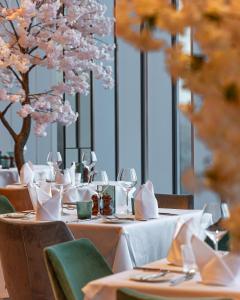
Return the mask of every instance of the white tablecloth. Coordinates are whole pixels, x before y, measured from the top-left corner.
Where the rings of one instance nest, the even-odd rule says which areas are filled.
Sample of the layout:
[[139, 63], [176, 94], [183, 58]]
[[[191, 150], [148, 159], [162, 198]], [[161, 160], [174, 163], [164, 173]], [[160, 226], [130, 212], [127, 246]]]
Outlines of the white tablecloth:
[[12, 184], [19, 181], [18, 178], [18, 172], [16, 168], [12, 168], [8, 169], [0, 169], [0, 187], [3, 187], [7, 185]]
[[[18, 173], [17, 168], [11, 168], [9, 169], [0, 169], [0, 187], [4, 187], [8, 185], [10, 185], [14, 183], [19, 182], [19, 177]], [[33, 165], [33, 169], [35, 173], [39, 174], [43, 174], [44, 172], [46, 178], [49, 178], [50, 174], [50, 170], [49, 166], [45, 165]]]
[[[65, 216], [65, 219], [68, 223], [68, 225], [76, 239], [85, 237], [91, 240], [106, 259], [112, 268], [114, 272], [118, 272], [131, 269], [137, 265], [141, 265], [166, 257], [171, 244], [176, 224], [179, 216], [171, 215], [160, 215], [158, 219], [146, 221], [131, 221], [126, 224], [105, 224], [100, 220], [84, 222], [71, 223], [71, 218]], [[205, 214], [202, 219], [202, 212], [198, 210], [183, 210], [182, 218], [187, 219], [194, 217], [199, 220], [199, 227], [201, 222], [204, 222], [203, 227], [207, 227], [212, 223], [211, 214]]]
[[[201, 283], [201, 279], [198, 273], [196, 274], [194, 278], [190, 280], [173, 287], [169, 286], [169, 282], [154, 283], [138, 282], [128, 279], [133, 275], [145, 273], [150, 273], [154, 274], [154, 272], [135, 270], [128, 271], [112, 275], [89, 283], [83, 289], [85, 296], [84, 300], [116, 300], [116, 290], [120, 288], [128, 288], [140, 291], [140, 292], [162, 296], [173, 297], [180, 297], [184, 298], [191, 297], [223, 297], [240, 300], [240, 285], [227, 287], [210, 285], [204, 285]], [[165, 268], [171, 268], [171, 266], [167, 265], [165, 260], [157, 261], [148, 265], [146, 265], [158, 268], [162, 267]], [[167, 275], [170, 278], [176, 277], [182, 275], [172, 272]]]

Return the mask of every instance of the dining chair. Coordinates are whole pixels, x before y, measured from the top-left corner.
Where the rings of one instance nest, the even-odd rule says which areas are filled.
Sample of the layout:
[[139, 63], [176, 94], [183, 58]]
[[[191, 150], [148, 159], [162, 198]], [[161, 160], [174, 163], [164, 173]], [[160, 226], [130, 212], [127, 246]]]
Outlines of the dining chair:
[[158, 202], [158, 207], [161, 208], [167, 208], [186, 209], [193, 209], [193, 195], [189, 194], [155, 194], [155, 196]]
[[126, 288], [122, 288], [117, 290], [117, 300], [232, 300], [228, 298], [222, 298], [224, 297], [219, 298], [213, 297], [212, 298], [208, 297], [209, 298], [203, 297], [193, 297], [184, 297], [186, 298], [181, 297], [177, 297], [173, 298], [174, 297], [157, 296], [143, 293], [139, 292], [138, 291]]
[[27, 187], [17, 187], [11, 188], [1, 187], [0, 190], [0, 194], [6, 196], [11, 204], [13, 205], [16, 210], [17, 211], [32, 210], [33, 208], [32, 204]]
[[31, 222], [23, 220], [19, 221], [0, 218], [0, 250], [1, 260], [5, 282], [11, 300], [53, 300], [54, 298], [45, 265], [43, 255], [43, 249], [48, 246], [66, 241], [73, 240], [73, 236], [65, 224], [61, 221], [47, 222]]
[[105, 260], [95, 247], [91, 241], [85, 238], [68, 242], [46, 248], [44, 251], [45, 262], [47, 267], [50, 280], [55, 297], [56, 300], [82, 300], [84, 296], [81, 290], [88, 282], [106, 276], [111, 275], [112, 271]]
[[0, 214], [2, 214], [11, 213], [16, 211], [15, 209], [9, 201], [8, 198], [2, 195], [0, 195]]

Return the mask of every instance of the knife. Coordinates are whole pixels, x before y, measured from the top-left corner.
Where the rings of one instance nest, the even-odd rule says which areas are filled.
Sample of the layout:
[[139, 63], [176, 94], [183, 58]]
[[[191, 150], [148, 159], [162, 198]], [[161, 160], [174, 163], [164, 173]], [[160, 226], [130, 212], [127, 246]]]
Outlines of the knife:
[[150, 271], [157, 272], [155, 271], [160, 272], [170, 272], [183, 274], [185, 273], [181, 270], [178, 270], [165, 268], [161, 268], [147, 267], [143, 267], [138, 266], [134, 267], [135, 270]]

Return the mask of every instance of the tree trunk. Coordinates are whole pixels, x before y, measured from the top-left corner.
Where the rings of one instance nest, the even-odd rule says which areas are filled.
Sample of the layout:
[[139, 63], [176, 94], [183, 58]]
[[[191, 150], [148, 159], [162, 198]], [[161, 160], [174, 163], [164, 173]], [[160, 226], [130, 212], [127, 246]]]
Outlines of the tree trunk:
[[24, 146], [25, 146], [29, 136], [31, 128], [31, 117], [29, 116], [23, 119], [23, 124], [20, 132], [17, 136], [15, 140], [14, 150], [15, 160], [17, 167], [19, 174], [20, 172], [20, 170], [25, 161], [24, 158]]
[[[20, 173], [21, 168], [25, 161], [24, 160], [24, 146], [25, 146], [30, 134], [31, 126], [31, 117], [29, 114], [27, 117], [23, 119], [23, 121], [21, 129], [19, 133], [15, 138], [15, 144], [14, 148], [15, 160], [17, 167], [19, 175]], [[29, 72], [22, 74], [23, 88], [25, 92], [25, 101], [21, 105], [30, 104], [29, 93]]]

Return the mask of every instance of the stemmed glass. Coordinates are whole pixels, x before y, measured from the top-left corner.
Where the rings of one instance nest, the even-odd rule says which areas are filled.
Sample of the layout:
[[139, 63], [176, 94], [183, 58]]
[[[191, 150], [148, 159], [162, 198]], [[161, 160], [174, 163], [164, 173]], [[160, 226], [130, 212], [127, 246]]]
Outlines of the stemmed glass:
[[128, 206], [129, 205], [128, 200], [129, 193], [133, 187], [137, 184], [137, 177], [136, 172], [134, 168], [122, 168], [119, 172], [117, 177], [117, 181], [120, 186], [124, 189], [126, 190], [126, 202], [127, 210], [126, 208], [127, 213], [129, 213]]
[[100, 216], [101, 215], [100, 210], [101, 203], [102, 201], [102, 197], [106, 189], [108, 188], [109, 184], [109, 180], [106, 171], [96, 171], [93, 177], [92, 183], [96, 185], [96, 190], [98, 194], [98, 216]]
[[220, 205], [220, 209], [219, 213], [220, 215], [220, 219], [214, 224], [205, 229], [205, 232], [209, 239], [213, 242], [215, 251], [218, 251], [218, 244], [219, 242], [224, 236], [227, 232], [227, 230], [226, 229], [222, 227], [221, 222], [222, 219], [227, 218], [226, 209], [226, 204], [224, 203]]
[[218, 244], [219, 242], [227, 232], [228, 231], [224, 229], [217, 224], [216, 224], [209, 226], [205, 231], [206, 234], [212, 242], [213, 242], [215, 251], [218, 251]]
[[59, 168], [62, 163], [62, 157], [60, 152], [49, 152], [47, 156], [47, 163], [49, 166], [51, 170], [51, 180], [55, 179], [54, 178], [55, 173], [56, 169], [60, 169]]

